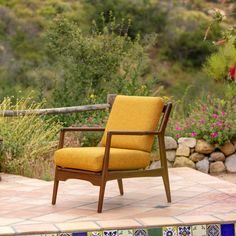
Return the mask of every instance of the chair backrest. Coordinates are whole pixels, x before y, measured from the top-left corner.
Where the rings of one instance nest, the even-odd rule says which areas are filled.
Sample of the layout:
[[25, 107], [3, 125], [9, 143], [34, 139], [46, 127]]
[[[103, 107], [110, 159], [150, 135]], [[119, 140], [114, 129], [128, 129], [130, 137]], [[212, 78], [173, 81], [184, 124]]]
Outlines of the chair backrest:
[[[126, 96], [118, 95], [115, 99], [111, 112], [109, 116], [105, 131], [102, 138], [101, 143], [102, 147], [106, 145], [107, 131], [115, 130], [130, 131], [152, 131], [156, 130], [157, 126], [163, 110], [164, 104], [163, 100], [159, 97], [152, 97], [130, 96]], [[116, 135], [112, 137], [111, 147], [119, 148], [132, 149], [150, 152], [154, 141], [154, 137], [149, 135], [141, 136], [122, 136]]]

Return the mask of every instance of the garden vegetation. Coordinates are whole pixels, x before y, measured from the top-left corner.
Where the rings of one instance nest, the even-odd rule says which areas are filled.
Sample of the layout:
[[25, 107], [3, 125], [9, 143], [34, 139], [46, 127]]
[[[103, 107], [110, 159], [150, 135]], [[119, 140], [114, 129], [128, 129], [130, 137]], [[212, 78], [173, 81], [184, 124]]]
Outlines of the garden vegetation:
[[[236, 132], [235, 117], [235, 91], [236, 52], [233, 43], [236, 36], [229, 37], [230, 27], [236, 22], [233, 13], [236, 4], [230, 1], [223, 6], [211, 1], [196, 0], [180, 1], [144, 0], [137, 1], [131, 0], [82, 0], [78, 1], [68, 0], [0, 0], [0, 74], [1, 86], [0, 90], [1, 110], [33, 109], [47, 107], [57, 107], [99, 103], [104, 103], [108, 93], [132, 95], [144, 95], [163, 96], [174, 103], [175, 107], [168, 133], [177, 137], [185, 135], [197, 137], [221, 145], [230, 140]], [[51, 152], [56, 148], [57, 132], [61, 126], [94, 125], [104, 126], [109, 111], [100, 111], [56, 116], [18, 116], [14, 118], [0, 117], [1, 127], [0, 134], [4, 140], [1, 150], [1, 170], [9, 172], [48, 179], [50, 175]], [[96, 134], [87, 134], [83, 136], [79, 135], [70, 139], [76, 141], [77, 145], [95, 145], [101, 137]], [[209, 10], [219, 6], [223, 7], [228, 16], [225, 20], [217, 11], [213, 11], [213, 17]], [[219, 47], [217, 41], [229, 39], [226, 44]], [[208, 108], [202, 110], [206, 103]], [[198, 127], [201, 122], [202, 128]]]

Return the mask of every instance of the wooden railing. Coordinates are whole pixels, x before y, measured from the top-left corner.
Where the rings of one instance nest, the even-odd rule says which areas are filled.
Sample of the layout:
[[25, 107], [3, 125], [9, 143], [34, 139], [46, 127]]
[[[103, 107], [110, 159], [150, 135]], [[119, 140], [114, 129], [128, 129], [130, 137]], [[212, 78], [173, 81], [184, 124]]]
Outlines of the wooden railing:
[[36, 109], [32, 110], [8, 110], [0, 111], [0, 116], [8, 117], [12, 117], [20, 115], [29, 115], [33, 114], [42, 115], [60, 114], [71, 113], [81, 112], [88, 111], [99, 110], [110, 109], [114, 100], [116, 96], [116, 94], [109, 94], [107, 97], [107, 103], [103, 104], [86, 105], [78, 106], [65, 107], [57, 108]]

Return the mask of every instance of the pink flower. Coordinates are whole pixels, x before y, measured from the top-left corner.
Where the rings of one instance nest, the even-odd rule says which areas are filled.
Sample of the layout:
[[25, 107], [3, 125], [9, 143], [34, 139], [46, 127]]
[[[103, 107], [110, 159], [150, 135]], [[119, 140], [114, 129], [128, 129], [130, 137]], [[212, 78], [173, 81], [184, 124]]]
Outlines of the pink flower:
[[179, 138], [180, 136], [180, 134], [176, 134], [176, 138]]
[[197, 133], [196, 132], [192, 132], [191, 135], [192, 137], [196, 137], [197, 135]]
[[223, 111], [220, 113], [223, 115], [225, 115], [225, 112]]
[[183, 129], [181, 127], [177, 126], [174, 128], [178, 131], [181, 131]]
[[200, 122], [199, 120], [200, 124], [204, 124], [205, 122], [205, 120], [200, 120]]
[[215, 132], [211, 133], [211, 138], [215, 138], [218, 137], [218, 132]]
[[218, 117], [218, 115], [217, 114], [213, 114], [213, 116], [216, 120]]

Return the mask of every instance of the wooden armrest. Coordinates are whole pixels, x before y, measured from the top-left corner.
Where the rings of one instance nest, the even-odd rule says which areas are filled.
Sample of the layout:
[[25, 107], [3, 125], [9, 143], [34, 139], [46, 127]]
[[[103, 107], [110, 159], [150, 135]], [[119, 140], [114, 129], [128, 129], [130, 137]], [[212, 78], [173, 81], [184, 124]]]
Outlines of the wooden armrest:
[[65, 127], [60, 130], [60, 137], [58, 149], [63, 148], [64, 144], [65, 132], [72, 132], [77, 131], [75, 132], [80, 131], [84, 132], [93, 131], [103, 131], [106, 129], [102, 127]]

